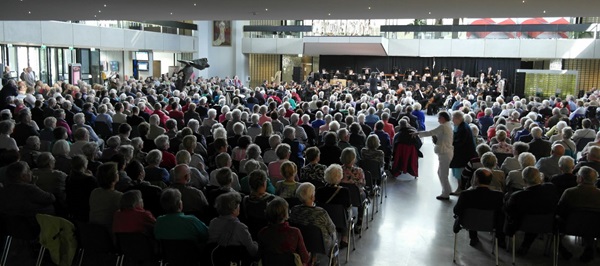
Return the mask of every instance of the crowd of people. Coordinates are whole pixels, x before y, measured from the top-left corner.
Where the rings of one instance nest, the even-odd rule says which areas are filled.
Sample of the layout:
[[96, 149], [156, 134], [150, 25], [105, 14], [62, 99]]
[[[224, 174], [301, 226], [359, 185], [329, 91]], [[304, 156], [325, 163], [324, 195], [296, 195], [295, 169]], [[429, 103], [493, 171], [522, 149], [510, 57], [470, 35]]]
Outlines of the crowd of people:
[[[418, 178], [419, 157], [423, 157], [421, 137], [433, 136], [439, 163], [438, 175], [442, 185], [440, 200], [450, 200], [451, 195], [459, 196], [455, 209], [458, 218], [466, 208], [496, 209], [499, 217], [507, 217], [508, 236], [514, 233], [525, 214], [553, 211], [564, 217], [577, 208], [600, 209], [600, 191], [594, 187], [600, 168], [600, 134], [596, 133], [598, 92], [593, 90], [579, 99], [500, 97], [482, 87], [446, 89], [436, 88], [440, 104], [434, 109], [450, 110], [437, 113], [439, 126], [427, 131], [423, 103], [411, 97], [428, 89], [398, 84], [405, 89], [388, 88], [380, 91], [310, 90], [293, 83], [269, 84], [250, 89], [235, 85], [232, 79], [200, 78], [179, 90], [168, 79], [156, 78], [115, 80], [108, 85], [58, 82], [51, 86], [38, 81], [32, 86], [23, 81], [7, 80], [0, 92], [0, 213], [7, 216], [33, 216], [40, 213], [55, 215], [73, 221], [100, 225], [113, 233], [142, 233], [159, 240], [193, 240], [199, 248], [243, 246], [244, 259], [250, 262], [281, 254], [296, 254], [299, 264], [312, 265], [316, 258], [307, 252], [299, 226], [315, 225], [320, 229], [326, 249], [347, 248], [350, 236], [348, 230], [335, 225], [329, 213], [319, 206], [341, 205], [345, 208], [356, 207], [355, 233], [361, 233], [365, 205], [353, 206], [351, 191], [356, 191], [362, 200], [369, 198], [369, 188], [379, 184], [366, 176], [409, 174]], [[581, 259], [587, 262], [593, 258], [593, 239], [586, 239], [587, 247]], [[527, 235], [519, 252], [524, 255], [536, 236]], [[372, 162], [379, 173], [369, 173], [360, 167], [363, 161]], [[452, 192], [449, 180], [450, 172], [460, 185]], [[471, 232], [471, 246], [478, 243], [477, 232]], [[498, 230], [496, 234], [502, 246], [505, 230]], [[568, 259], [570, 252], [561, 247], [562, 256]]]

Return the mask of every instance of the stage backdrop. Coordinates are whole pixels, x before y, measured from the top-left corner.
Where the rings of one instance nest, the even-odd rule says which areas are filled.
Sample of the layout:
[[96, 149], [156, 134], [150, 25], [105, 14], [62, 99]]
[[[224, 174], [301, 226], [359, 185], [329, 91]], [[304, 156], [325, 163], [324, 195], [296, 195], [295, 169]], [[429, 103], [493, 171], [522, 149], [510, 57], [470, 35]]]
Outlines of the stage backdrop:
[[320, 55], [319, 67], [322, 69], [343, 71], [347, 68], [352, 68], [355, 72], [360, 73], [362, 68], [369, 67], [373, 73], [378, 69], [387, 73], [392, 73], [392, 70], [396, 68], [400, 70], [401, 75], [406, 70], [410, 68], [422, 72], [423, 69], [428, 66], [434, 74], [440, 73], [443, 68], [447, 68], [451, 73], [454, 68], [463, 70], [465, 75], [469, 75], [472, 77], [478, 77], [480, 71], [487, 72], [487, 67], [492, 67], [493, 74], [498, 70], [502, 70], [502, 77], [507, 79], [509, 84], [513, 84], [516, 69], [520, 68], [521, 59], [517, 58], [466, 58], [444, 57], [429, 58], [421, 57], [389, 57], [367, 56], [346, 56]]

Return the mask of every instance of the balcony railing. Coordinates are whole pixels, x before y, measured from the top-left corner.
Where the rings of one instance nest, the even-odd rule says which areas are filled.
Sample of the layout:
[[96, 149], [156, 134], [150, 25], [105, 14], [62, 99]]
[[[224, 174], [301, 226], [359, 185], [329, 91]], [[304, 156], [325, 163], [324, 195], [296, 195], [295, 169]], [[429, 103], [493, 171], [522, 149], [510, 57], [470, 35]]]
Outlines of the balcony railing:
[[189, 23], [174, 21], [154, 21], [138, 22], [134, 21], [112, 20], [82, 20], [78, 21], [64, 21], [64, 22], [80, 24], [101, 27], [125, 29], [171, 34], [189, 36], [193, 36], [193, 32], [197, 30], [197, 25]]

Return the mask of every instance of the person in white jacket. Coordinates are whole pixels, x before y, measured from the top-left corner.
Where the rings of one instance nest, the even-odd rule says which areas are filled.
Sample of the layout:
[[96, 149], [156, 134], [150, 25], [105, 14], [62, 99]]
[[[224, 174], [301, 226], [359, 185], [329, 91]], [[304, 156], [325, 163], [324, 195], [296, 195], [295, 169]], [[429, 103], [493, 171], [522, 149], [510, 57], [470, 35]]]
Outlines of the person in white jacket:
[[451, 192], [451, 187], [448, 179], [449, 173], [449, 166], [453, 156], [453, 130], [450, 116], [447, 112], [443, 111], [438, 113], [438, 121], [440, 125], [434, 129], [429, 131], [424, 131], [416, 133], [420, 137], [425, 137], [432, 136], [434, 139], [434, 151], [438, 156], [439, 163], [438, 168], [438, 176], [442, 187], [442, 191], [441, 195], [437, 196], [436, 199], [441, 200], [449, 200], [449, 196]]

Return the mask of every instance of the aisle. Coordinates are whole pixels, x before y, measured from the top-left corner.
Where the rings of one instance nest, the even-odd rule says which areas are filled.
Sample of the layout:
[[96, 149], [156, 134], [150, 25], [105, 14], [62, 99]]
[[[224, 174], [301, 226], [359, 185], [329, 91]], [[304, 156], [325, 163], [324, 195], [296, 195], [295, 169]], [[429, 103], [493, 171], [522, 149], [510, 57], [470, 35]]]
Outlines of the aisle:
[[[453, 219], [452, 209], [456, 201], [457, 197], [452, 197], [450, 202], [439, 201], [435, 199], [441, 190], [437, 176], [437, 158], [433, 151], [433, 144], [430, 138], [425, 138], [423, 146], [421, 150], [425, 157], [419, 160], [419, 169], [420, 177], [416, 180], [410, 177], [402, 177], [398, 180], [391, 178], [388, 183], [388, 198], [384, 199], [384, 203], [380, 212], [375, 214], [375, 218], [368, 230], [364, 231], [362, 239], [357, 238], [357, 250], [351, 253], [348, 265], [357, 266], [381, 265], [408, 266], [424, 266], [453, 265], [452, 260], [454, 235], [452, 231]], [[481, 244], [477, 249], [468, 245], [468, 235], [467, 231], [460, 231], [458, 241], [458, 248], [457, 265], [494, 265], [494, 258], [491, 252], [491, 236], [487, 233], [479, 233]], [[537, 239], [525, 259], [517, 257], [517, 266], [540, 265], [552, 265], [552, 257], [543, 257], [544, 242]], [[559, 265], [600, 265], [600, 258], [588, 264], [583, 264], [578, 261], [578, 256], [582, 251], [580, 247], [570, 261], [559, 260]], [[511, 265], [511, 253], [501, 249], [500, 253], [500, 265]], [[427, 128], [431, 129], [438, 125], [436, 117], [428, 116], [426, 122]], [[452, 188], [456, 188], [456, 181], [451, 179]], [[341, 262], [344, 266], [345, 257], [341, 257]]]

